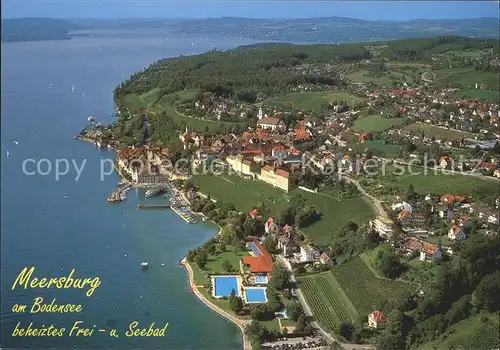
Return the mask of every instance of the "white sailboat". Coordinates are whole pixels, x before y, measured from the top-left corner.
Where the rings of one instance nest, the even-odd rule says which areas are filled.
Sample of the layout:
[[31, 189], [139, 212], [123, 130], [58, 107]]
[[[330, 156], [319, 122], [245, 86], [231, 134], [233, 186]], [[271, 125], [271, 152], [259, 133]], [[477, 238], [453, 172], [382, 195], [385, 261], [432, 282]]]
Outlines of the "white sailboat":
[[75, 92], [75, 87], [76, 86], [72, 85], [72, 92]]
[[6, 154], [7, 158], [9, 158], [10, 154], [8, 150], [7, 149]]

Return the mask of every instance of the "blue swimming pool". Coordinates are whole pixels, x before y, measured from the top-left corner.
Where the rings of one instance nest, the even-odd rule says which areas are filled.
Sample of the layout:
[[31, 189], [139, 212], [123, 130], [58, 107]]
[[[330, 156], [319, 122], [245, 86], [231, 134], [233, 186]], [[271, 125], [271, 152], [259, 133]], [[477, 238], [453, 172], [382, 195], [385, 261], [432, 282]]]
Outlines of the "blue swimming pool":
[[250, 242], [249, 245], [250, 248], [256, 256], [260, 256], [262, 254], [260, 250], [257, 247], [254, 242]]
[[219, 276], [213, 277], [214, 283], [213, 287], [214, 289], [214, 297], [229, 297], [233, 289], [234, 289], [237, 296], [241, 295], [240, 294], [238, 284], [237, 276]]
[[245, 291], [245, 295], [247, 303], [263, 303], [267, 302], [266, 294], [265, 292], [265, 288], [262, 288], [258, 287], [260, 288], [246, 288]]
[[267, 275], [256, 275], [255, 279], [255, 283], [258, 284], [266, 284], [268, 283], [268, 279]]

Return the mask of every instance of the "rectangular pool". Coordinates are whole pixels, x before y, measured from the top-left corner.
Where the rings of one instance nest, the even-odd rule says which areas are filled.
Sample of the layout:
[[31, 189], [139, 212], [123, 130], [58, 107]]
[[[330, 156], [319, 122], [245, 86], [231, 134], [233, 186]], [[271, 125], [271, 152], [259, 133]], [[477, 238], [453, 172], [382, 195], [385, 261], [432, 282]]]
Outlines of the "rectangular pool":
[[249, 303], [266, 303], [267, 299], [265, 291], [266, 289], [263, 287], [259, 287], [255, 288], [245, 288], [245, 292], [246, 302]]
[[238, 285], [238, 281], [237, 276], [218, 276], [213, 278], [213, 295], [216, 297], [229, 297], [234, 289], [236, 296], [240, 296], [240, 293]]

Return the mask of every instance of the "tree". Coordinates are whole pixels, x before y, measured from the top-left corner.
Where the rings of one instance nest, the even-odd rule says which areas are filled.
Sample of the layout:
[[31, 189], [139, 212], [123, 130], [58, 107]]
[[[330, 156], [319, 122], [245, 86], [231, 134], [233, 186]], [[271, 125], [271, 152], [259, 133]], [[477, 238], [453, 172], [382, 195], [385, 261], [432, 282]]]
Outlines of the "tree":
[[345, 339], [350, 340], [352, 335], [354, 331], [354, 326], [351, 324], [353, 323], [341, 323], [341, 324], [339, 328], [339, 334]]
[[269, 234], [265, 239], [262, 244], [265, 249], [269, 252], [274, 252], [276, 249], [277, 244], [276, 240], [273, 235]]
[[224, 260], [221, 264], [221, 267], [224, 272], [231, 272], [233, 268], [231, 264], [228, 260]]
[[243, 308], [243, 303], [241, 297], [231, 295], [229, 302], [230, 309], [235, 312], [238, 312], [242, 310]]
[[194, 261], [198, 266], [199, 268], [204, 269], [206, 265], [208, 258], [207, 253], [204, 251], [202, 250], [195, 256]]
[[500, 302], [499, 298], [500, 292], [500, 271], [485, 276], [477, 286], [473, 293], [473, 297], [476, 305], [482, 308], [486, 309], [491, 312], [497, 312], [500, 308]]
[[287, 305], [286, 310], [287, 315], [291, 320], [296, 321], [297, 321], [299, 317], [303, 312], [302, 306], [298, 303], [294, 302]]
[[271, 287], [277, 290], [282, 290], [285, 288], [289, 281], [290, 276], [290, 272], [280, 263], [276, 261], [273, 265], [273, 270], [272, 270], [270, 283]]
[[304, 331], [304, 330], [306, 326], [306, 322], [304, 313], [301, 313], [298, 318], [297, 321], [295, 331], [301, 332]]
[[377, 255], [378, 259], [378, 268], [383, 275], [388, 278], [395, 278], [399, 276], [403, 270], [403, 266], [398, 255], [394, 251], [390, 250], [380, 250]]

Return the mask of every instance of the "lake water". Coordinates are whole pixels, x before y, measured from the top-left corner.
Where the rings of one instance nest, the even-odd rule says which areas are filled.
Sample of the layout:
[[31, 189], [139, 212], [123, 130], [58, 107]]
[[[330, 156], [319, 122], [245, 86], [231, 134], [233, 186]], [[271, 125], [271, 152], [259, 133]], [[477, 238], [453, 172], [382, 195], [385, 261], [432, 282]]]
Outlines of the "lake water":
[[[165, 57], [204, 52], [216, 47], [222, 49], [253, 43], [245, 39], [194, 37], [167, 37], [161, 33], [139, 34], [109, 30], [92, 32], [89, 37], [78, 37], [68, 41], [33, 42], [2, 44], [1, 140], [2, 148], [1, 219], [2, 347], [58, 348], [103, 346], [184, 349], [241, 349], [241, 336], [236, 326], [215, 314], [200, 303], [188, 288], [187, 275], [178, 262], [188, 250], [197, 246], [215, 234], [216, 227], [208, 225], [189, 225], [169, 210], [136, 210], [136, 204], [145, 200], [142, 192], [132, 189], [124, 203], [108, 204], [104, 199], [117, 183], [117, 175], [106, 176], [101, 180], [101, 159], [113, 158], [113, 153], [99, 150], [93, 145], [71, 139], [84, 125], [90, 114], [98, 120], [108, 120], [114, 109], [112, 90], [121, 81], [153, 61]], [[77, 277], [100, 277], [101, 284], [90, 298], [85, 295], [86, 289], [10, 289], [22, 268], [35, 266], [35, 276], [47, 277], [66, 276], [74, 267]], [[24, 328], [33, 321], [33, 327], [50, 326], [70, 328], [79, 319], [85, 326], [108, 330], [116, 328], [120, 336], [116, 339], [95, 331], [92, 337], [11, 337], [12, 332], [19, 321]], [[29, 309], [37, 296], [49, 302], [55, 297], [58, 304], [82, 304], [84, 310], [78, 314], [36, 314], [11, 312], [14, 304], [27, 304]], [[130, 322], [136, 320], [145, 326], [153, 322], [157, 325], [169, 324], [164, 338], [127, 338], [124, 333]], [[67, 175], [56, 181], [54, 171], [57, 159], [74, 160], [79, 167], [86, 160], [80, 178], [76, 181], [77, 173], [72, 164]], [[48, 173], [48, 163], [53, 167], [47, 175], [25, 175], [22, 166], [26, 158], [40, 162], [40, 172]], [[142, 272], [140, 265], [145, 259], [150, 262], [150, 269]], [[27, 171], [32, 172], [37, 167], [32, 162], [27, 164]]]

